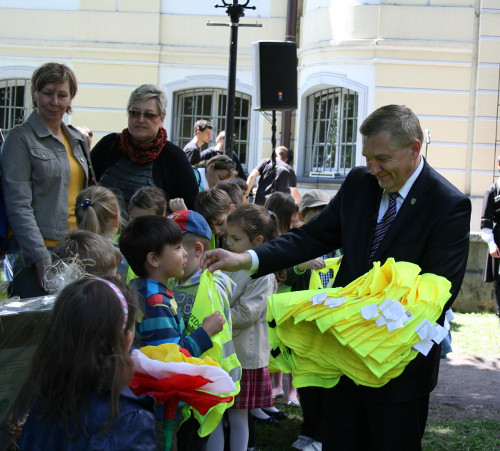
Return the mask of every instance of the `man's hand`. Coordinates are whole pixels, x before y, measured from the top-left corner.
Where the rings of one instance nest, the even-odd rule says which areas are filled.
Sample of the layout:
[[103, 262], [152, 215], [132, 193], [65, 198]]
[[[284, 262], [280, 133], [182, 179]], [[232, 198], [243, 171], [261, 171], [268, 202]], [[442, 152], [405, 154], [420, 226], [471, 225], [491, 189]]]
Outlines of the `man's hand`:
[[201, 268], [207, 268], [211, 273], [217, 270], [234, 271], [243, 269], [247, 270], [251, 269], [252, 261], [250, 254], [246, 252], [239, 254], [230, 252], [223, 249], [215, 249], [204, 253], [201, 260]]
[[211, 315], [207, 316], [204, 320], [201, 327], [205, 330], [210, 337], [211, 337], [221, 331], [225, 322], [225, 320], [219, 310]]
[[496, 258], [500, 258], [500, 251], [498, 247], [497, 247], [493, 250], [492, 248], [490, 252], [491, 257]]

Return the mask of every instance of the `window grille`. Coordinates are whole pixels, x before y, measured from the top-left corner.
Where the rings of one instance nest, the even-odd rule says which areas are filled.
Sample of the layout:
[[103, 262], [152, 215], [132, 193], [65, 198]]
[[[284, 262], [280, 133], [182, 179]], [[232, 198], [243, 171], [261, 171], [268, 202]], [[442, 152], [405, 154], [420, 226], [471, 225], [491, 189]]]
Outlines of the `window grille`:
[[[27, 117], [29, 110], [29, 79], [4, 79], [0, 81], [0, 129], [1, 135], [5, 136], [8, 131], [16, 125], [21, 124]], [[0, 144], [4, 141], [0, 135], [0, 137]]]
[[307, 97], [305, 153], [306, 151], [306, 167], [305, 174], [311, 176], [344, 177], [355, 164], [356, 138], [357, 134], [358, 94], [348, 89], [339, 87], [334, 87], [316, 92]]
[[[173, 128], [175, 135], [172, 139], [175, 144], [182, 148], [193, 138], [193, 128], [196, 121], [202, 119], [208, 119], [215, 129], [210, 142], [207, 147], [215, 146], [216, 137], [219, 132], [225, 129], [226, 103], [226, 96], [227, 90], [211, 88], [196, 88], [177, 92], [174, 97], [174, 121]], [[234, 149], [243, 167], [247, 170], [248, 154], [248, 142], [250, 127], [250, 114], [251, 96], [236, 91], [235, 104], [234, 130], [236, 137], [234, 144]]]

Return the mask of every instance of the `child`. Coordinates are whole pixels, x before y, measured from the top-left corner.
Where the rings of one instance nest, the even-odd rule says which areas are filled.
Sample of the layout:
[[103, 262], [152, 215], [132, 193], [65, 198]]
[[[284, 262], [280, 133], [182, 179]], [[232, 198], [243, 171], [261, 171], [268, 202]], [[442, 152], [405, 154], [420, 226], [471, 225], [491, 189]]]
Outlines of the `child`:
[[238, 175], [235, 163], [226, 155], [217, 155], [208, 160], [206, 160], [199, 163], [196, 166], [201, 178], [201, 188], [204, 190], [213, 188], [219, 181], [228, 180]]
[[239, 186], [243, 196], [242, 203], [248, 204], [249, 202], [249, 198], [250, 197], [245, 194], [248, 190], [248, 186], [246, 182], [246, 178], [244, 179], [239, 177], [235, 177], [230, 180], [230, 183], [234, 183], [238, 185]]
[[[76, 198], [75, 211], [77, 227], [82, 230], [86, 230], [102, 236], [108, 239], [114, 246], [119, 247], [113, 240], [117, 233], [121, 222], [120, 210], [118, 200], [114, 193], [110, 190], [102, 186], [95, 185], [87, 188], [81, 191]], [[121, 280], [126, 281], [128, 269], [128, 264], [125, 258], [122, 258], [117, 270]]]
[[[186, 326], [192, 311], [198, 289], [200, 279], [202, 272], [200, 268], [200, 263], [203, 252], [208, 249], [212, 234], [210, 228], [204, 218], [197, 212], [190, 210], [184, 210], [169, 215], [168, 218], [176, 222], [182, 230], [182, 244], [187, 254], [187, 260], [183, 276], [175, 279], [170, 279], [168, 285], [173, 290], [177, 305]], [[223, 305], [224, 314], [230, 327], [231, 322], [229, 308], [229, 297], [234, 289], [234, 282], [226, 275], [216, 270], [214, 278], [216, 282]]]
[[[141, 346], [156, 346], [165, 343], [174, 343], [188, 350], [193, 357], [198, 357], [213, 346], [211, 337], [223, 329], [224, 321], [222, 314], [218, 311], [204, 318], [202, 324], [186, 336], [184, 322], [172, 293], [167, 287], [167, 283], [170, 278], [180, 279], [184, 276], [187, 260], [187, 254], [182, 245], [182, 232], [179, 226], [171, 219], [161, 216], [141, 216], [132, 220], [123, 231], [119, 240], [120, 247], [135, 274], [139, 277], [131, 282], [139, 296], [141, 310], [137, 318], [136, 329], [137, 343]], [[157, 409], [156, 415], [159, 420], [162, 418], [161, 409]], [[188, 429], [187, 436], [193, 437]]]
[[[279, 192], [273, 192], [266, 200], [264, 208], [275, 213], [278, 219], [280, 235], [286, 233], [297, 224], [299, 208], [292, 196], [290, 194]], [[283, 387], [283, 373], [280, 371], [272, 373], [273, 391], [273, 398], [283, 397], [285, 394]], [[300, 406], [297, 395], [297, 391], [292, 384], [291, 374], [287, 376], [288, 383], [287, 404], [296, 407]], [[285, 283], [287, 278], [287, 270], [285, 269], [275, 273], [279, 285], [278, 292], [290, 291], [291, 287]], [[286, 418], [286, 414], [282, 411], [273, 408], [272, 410], [265, 410], [266, 413], [278, 419]]]
[[73, 230], [66, 233], [64, 239], [52, 250], [53, 262], [55, 257], [68, 263], [76, 259], [82, 264], [84, 272], [90, 275], [99, 277], [115, 275], [118, 267], [122, 259], [122, 256], [118, 249], [108, 240], [101, 236], [91, 232], [83, 230]]
[[229, 196], [225, 191], [218, 189], [200, 191], [195, 202], [195, 210], [203, 216], [209, 225], [214, 235], [220, 238], [226, 238], [227, 218], [230, 212], [235, 209], [235, 205]]
[[283, 234], [287, 232], [292, 228], [298, 226], [298, 219], [299, 207], [291, 195], [286, 193], [278, 192], [273, 192], [265, 201], [264, 208], [271, 211], [276, 214], [279, 224], [279, 235]]
[[[230, 299], [233, 330], [233, 340], [238, 358], [243, 368], [240, 384], [240, 393], [235, 399], [234, 406], [227, 411], [230, 425], [230, 451], [247, 450], [249, 436], [248, 419], [248, 409], [273, 407], [271, 387], [268, 365], [270, 352], [266, 318], [267, 298], [276, 292], [277, 286], [274, 274], [254, 279], [250, 278], [246, 271], [242, 270], [228, 274], [238, 286]], [[241, 205], [227, 216], [227, 243], [230, 251], [240, 253], [244, 252], [274, 238], [277, 234], [277, 217], [262, 207], [254, 204]], [[216, 430], [209, 438], [207, 450], [211, 451], [224, 449], [222, 430]]]
[[166, 212], [167, 204], [164, 192], [161, 189], [154, 186], [143, 186], [136, 191], [130, 200], [129, 207], [129, 218], [132, 219], [139, 216], [152, 215], [165, 216]]
[[167, 287], [168, 279], [183, 277], [187, 260], [187, 254], [182, 245], [182, 232], [179, 226], [172, 220], [161, 216], [140, 216], [131, 221], [121, 234], [119, 241], [120, 248], [127, 259], [133, 271], [139, 278], [132, 281], [142, 303], [142, 311], [138, 316], [136, 328], [136, 336], [142, 346], [169, 343], [175, 343], [189, 351], [193, 357], [198, 357], [212, 346], [211, 336], [222, 330], [224, 320], [219, 312], [206, 317], [201, 325], [188, 336], [183, 337], [185, 326], [172, 293]]
[[[325, 389], [318, 387], [303, 387], [298, 389], [298, 392], [303, 413], [303, 421], [300, 428], [300, 434], [297, 440], [293, 444], [293, 448], [298, 450], [307, 449], [322, 449], [322, 436], [324, 416], [323, 413], [323, 406]], [[327, 193], [319, 189], [312, 189], [304, 194], [299, 205], [299, 218], [304, 224], [308, 222], [320, 213], [328, 205], [330, 198]], [[336, 255], [330, 254], [298, 265], [290, 271], [287, 283], [292, 284], [292, 291], [306, 290], [309, 289], [309, 282], [312, 269], [320, 269], [324, 267], [324, 259], [335, 256]], [[331, 270], [327, 273], [320, 273], [320, 277], [324, 288], [326, 288], [333, 274]]]
[[155, 401], [149, 396], [137, 398], [126, 385], [134, 373], [134, 366], [128, 351], [133, 340], [137, 302], [134, 292], [115, 280], [92, 278], [77, 281], [65, 287], [55, 302], [50, 324], [43, 335], [33, 359], [30, 381], [36, 396], [21, 436], [20, 445], [22, 450], [61, 449], [105, 449], [156, 450], [153, 409]]
[[230, 181], [221, 181], [216, 184], [214, 188], [216, 189], [220, 189], [224, 191], [228, 194], [231, 199], [232, 203], [236, 206], [243, 202], [243, 193], [241, 189], [237, 184]]
[[76, 223], [79, 229], [87, 230], [112, 240], [117, 233], [120, 223], [120, 210], [117, 198], [113, 192], [107, 188], [98, 185], [94, 185], [83, 190], [77, 195], [75, 207]]
[[[208, 272], [203, 273], [199, 266], [203, 252], [209, 247], [212, 234], [207, 222], [199, 213], [189, 210], [184, 210], [167, 216], [178, 224], [183, 232], [182, 243], [187, 253], [187, 261], [184, 274], [181, 278], [169, 280], [169, 286], [173, 291], [178, 307], [186, 326], [186, 331], [189, 335], [194, 325], [202, 321], [207, 311], [217, 309], [223, 312], [226, 321], [221, 332], [212, 340], [217, 340], [216, 346], [207, 353], [229, 373], [236, 385], [236, 391], [225, 395], [235, 396], [239, 391], [239, 383], [241, 376], [241, 365], [237, 358], [232, 341], [232, 335], [229, 298], [234, 290], [236, 284], [225, 274], [216, 270], [207, 280]], [[212, 412], [213, 419], [200, 421], [202, 432], [210, 432], [220, 419], [227, 405], [216, 407], [217, 412]], [[212, 281], [207, 287], [207, 282]], [[232, 353], [227, 351], [233, 349]]]

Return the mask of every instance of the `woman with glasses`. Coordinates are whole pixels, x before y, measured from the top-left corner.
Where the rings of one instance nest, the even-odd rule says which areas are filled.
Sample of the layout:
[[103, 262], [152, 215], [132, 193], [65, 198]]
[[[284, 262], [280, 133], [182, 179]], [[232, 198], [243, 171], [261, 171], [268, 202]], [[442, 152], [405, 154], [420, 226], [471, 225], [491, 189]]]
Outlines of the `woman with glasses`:
[[15, 275], [11, 294], [24, 298], [46, 294], [42, 284], [45, 270], [50, 263], [48, 249], [58, 244], [68, 229], [76, 228], [75, 201], [77, 194], [91, 183], [93, 178], [87, 142], [83, 135], [73, 127], [64, 124], [63, 117], [71, 112], [72, 101], [77, 91], [77, 83], [75, 75], [71, 69], [63, 64], [50, 62], [36, 68], [31, 79], [31, 91], [34, 110], [25, 122], [9, 131], [1, 153], [2, 179], [7, 216], [11, 231], [6, 248], [9, 253], [22, 252], [23, 269]]
[[167, 139], [167, 133], [163, 125], [166, 112], [166, 98], [165, 93], [152, 84], [144, 84], [135, 89], [131, 94], [127, 104], [128, 126], [120, 133], [112, 133], [102, 138], [91, 152], [91, 159], [95, 170], [97, 181], [102, 185], [112, 189], [117, 195], [121, 194], [126, 207], [133, 195], [139, 188], [150, 185], [158, 187], [164, 191], [167, 199], [182, 198], [188, 208], [192, 208], [198, 188], [194, 172], [183, 151]]

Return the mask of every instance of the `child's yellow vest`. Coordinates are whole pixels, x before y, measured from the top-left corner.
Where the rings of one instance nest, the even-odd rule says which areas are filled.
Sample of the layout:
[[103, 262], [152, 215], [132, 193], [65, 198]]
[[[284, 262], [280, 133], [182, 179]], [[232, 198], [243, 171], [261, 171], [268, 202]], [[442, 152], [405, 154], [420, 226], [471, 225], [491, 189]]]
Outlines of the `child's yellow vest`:
[[[213, 345], [213, 347], [205, 352], [201, 357], [210, 356], [229, 374], [235, 384], [236, 388], [235, 392], [220, 394], [223, 396], [236, 396], [240, 390], [240, 382], [242, 369], [239, 361], [237, 357], [232, 339], [232, 333], [227, 321], [224, 324], [222, 331], [211, 337]], [[224, 317], [224, 313], [216, 285], [212, 277], [217, 277], [217, 273], [213, 274], [206, 269], [200, 277], [200, 282], [191, 314], [188, 320], [187, 330], [194, 330], [203, 324], [203, 319], [219, 310]], [[218, 404], [209, 410], [207, 414], [203, 416], [193, 409], [193, 414], [200, 424], [199, 435], [203, 437], [211, 433], [216, 428], [222, 417], [226, 409], [232, 406], [234, 401]]]

